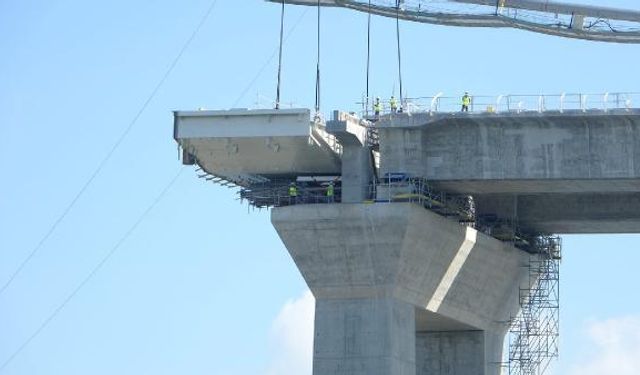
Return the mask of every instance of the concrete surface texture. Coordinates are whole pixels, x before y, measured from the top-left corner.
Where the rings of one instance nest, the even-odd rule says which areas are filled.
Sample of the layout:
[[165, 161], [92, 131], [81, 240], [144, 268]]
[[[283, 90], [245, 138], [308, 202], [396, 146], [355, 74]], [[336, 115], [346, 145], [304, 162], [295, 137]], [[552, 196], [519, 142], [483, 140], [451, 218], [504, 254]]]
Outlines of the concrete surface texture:
[[388, 172], [402, 172], [425, 177], [437, 188], [444, 191], [474, 195], [480, 215], [492, 215], [509, 219], [517, 218], [522, 228], [533, 232], [554, 233], [607, 233], [640, 232], [640, 116], [637, 112], [619, 111], [615, 113], [492, 114], [399, 115], [383, 120], [380, 124], [381, 175]]
[[449, 375], [498, 374], [507, 320], [518, 312], [518, 290], [528, 282], [526, 266], [529, 254], [409, 203], [380, 204], [303, 205], [277, 208], [272, 211], [272, 222], [317, 300], [314, 351], [314, 375], [337, 374], [410, 374]]
[[[187, 155], [186, 162], [197, 164], [206, 172], [246, 187], [279, 179], [294, 181], [301, 176], [339, 177], [342, 185], [342, 204], [307, 204], [273, 208], [271, 221], [317, 300], [313, 368], [314, 375], [498, 375], [508, 320], [518, 314], [520, 289], [529, 289], [529, 254], [495, 238], [504, 224], [513, 238], [515, 229], [527, 234], [640, 232], [640, 110], [553, 113], [403, 114], [386, 115], [372, 128], [364, 121], [339, 111], [325, 126], [309, 119], [309, 110], [218, 111], [176, 112], [174, 136]], [[369, 186], [377, 183], [387, 172], [427, 179], [430, 186], [453, 197], [473, 196], [475, 222], [484, 234], [412, 203], [388, 202], [364, 203]], [[376, 140], [369, 139], [372, 130], [377, 130]], [[493, 226], [482, 226], [492, 218]]]
[[191, 159], [208, 173], [243, 186], [248, 182], [270, 179], [294, 179], [298, 176], [342, 176], [344, 202], [356, 203], [364, 200], [374, 175], [382, 176], [391, 171], [426, 178], [435, 189], [449, 193], [471, 195], [475, 198], [478, 217], [494, 217], [500, 220], [517, 221], [522, 231], [536, 233], [640, 233], [640, 110], [589, 111], [545, 112], [454, 114], [398, 114], [384, 117], [375, 125], [379, 136], [379, 152], [373, 153], [378, 170], [374, 167], [366, 129], [361, 120], [338, 111], [326, 126], [310, 121], [308, 109], [250, 111], [246, 110], [175, 112], [175, 138]]
[[370, 148], [368, 146], [368, 136], [367, 127], [372, 124], [342, 112], [336, 111], [334, 114], [335, 120], [327, 122], [327, 131], [336, 136], [343, 149], [342, 158], [341, 180], [342, 194], [342, 202], [347, 203], [359, 203], [367, 199], [369, 192], [369, 186], [373, 178], [372, 155]]
[[277, 110], [178, 111], [174, 113], [174, 137], [181, 147], [190, 154], [205, 171], [242, 185], [243, 181], [242, 176], [259, 176], [258, 179], [275, 178], [282, 176], [316, 174], [328, 174], [339, 175], [341, 167], [340, 147], [334, 136], [327, 133], [323, 126], [318, 125], [310, 120], [310, 111], [306, 109], [283, 109]]
[[[433, 180], [443, 181], [460, 180], [533, 180], [556, 180], [560, 192], [579, 192], [590, 187], [560, 183], [567, 180], [636, 179], [640, 176], [640, 114], [594, 114], [553, 115], [466, 115], [450, 116], [431, 122], [428, 116], [414, 125], [404, 126], [404, 116], [398, 116], [380, 124], [380, 135], [381, 149], [384, 159], [381, 166], [383, 172], [403, 170]], [[479, 184], [473, 192], [485, 192], [490, 193], [503, 191], [480, 190], [485, 185]], [[623, 183], [610, 188], [625, 189]]]

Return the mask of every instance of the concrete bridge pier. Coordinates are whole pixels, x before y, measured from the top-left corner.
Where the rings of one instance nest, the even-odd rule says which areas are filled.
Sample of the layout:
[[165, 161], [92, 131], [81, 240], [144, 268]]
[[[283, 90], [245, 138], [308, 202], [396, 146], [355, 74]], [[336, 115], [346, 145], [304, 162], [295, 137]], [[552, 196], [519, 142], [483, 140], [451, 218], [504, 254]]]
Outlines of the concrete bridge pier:
[[415, 350], [415, 309], [413, 305], [393, 298], [382, 298], [317, 299], [314, 344], [314, 353], [313, 374], [393, 374], [412, 375], [416, 373]]
[[519, 288], [527, 283], [529, 254], [410, 203], [343, 204], [289, 206], [272, 209], [272, 222], [316, 299], [313, 375], [498, 375], [507, 320], [518, 313]]

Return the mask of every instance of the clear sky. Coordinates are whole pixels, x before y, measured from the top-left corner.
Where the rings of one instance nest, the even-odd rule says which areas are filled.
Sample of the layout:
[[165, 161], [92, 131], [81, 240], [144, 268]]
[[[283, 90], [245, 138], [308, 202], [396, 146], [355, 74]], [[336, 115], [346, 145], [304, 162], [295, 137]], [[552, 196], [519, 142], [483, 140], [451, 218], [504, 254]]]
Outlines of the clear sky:
[[[270, 224], [268, 212], [251, 211], [237, 201], [236, 191], [200, 181], [191, 168], [186, 168], [177, 181], [104, 266], [0, 374], [309, 374], [312, 303], [304, 282]], [[171, 64], [209, 6], [210, 0], [182, 2], [163, 0], [90, 2], [74, 0], [0, 0], [0, 139], [0, 285], [4, 284], [23, 259], [35, 248], [131, 122]], [[0, 298], [0, 365], [23, 344], [132, 226], [181, 167], [172, 135], [172, 109], [254, 107], [258, 101], [268, 105], [275, 95], [276, 59], [269, 60], [278, 46], [279, 6], [258, 0], [219, 0], [207, 22], [115, 153], [55, 231]], [[509, 29], [460, 29], [402, 22], [403, 83], [409, 96], [458, 95], [464, 91], [480, 94], [640, 91], [640, 46], [607, 44], [558, 38]], [[557, 375], [637, 374], [640, 368], [639, 235], [603, 235], [599, 236], [566, 236], [561, 274], [562, 338], [561, 357], [552, 370]], [[365, 88], [366, 15], [341, 9], [323, 11], [322, 111], [356, 108]], [[315, 10], [289, 6], [286, 15], [286, 29], [301, 21], [284, 46], [283, 102], [313, 108], [315, 76]], [[395, 21], [374, 17], [373, 26], [371, 92], [387, 98], [396, 86]], [[593, 1], [589, 3], [639, 9], [637, 0]]]

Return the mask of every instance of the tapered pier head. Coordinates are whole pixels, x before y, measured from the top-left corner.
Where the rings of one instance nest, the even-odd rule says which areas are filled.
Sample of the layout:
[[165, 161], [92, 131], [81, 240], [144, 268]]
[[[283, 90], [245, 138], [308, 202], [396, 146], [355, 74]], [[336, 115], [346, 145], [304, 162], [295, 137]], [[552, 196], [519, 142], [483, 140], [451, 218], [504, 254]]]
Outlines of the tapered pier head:
[[313, 373], [317, 375], [334, 374], [499, 375], [503, 341], [509, 319], [517, 314], [519, 305], [518, 291], [529, 282], [527, 268], [530, 254], [410, 203], [378, 203], [368, 204], [296, 205], [272, 210], [272, 222], [316, 299], [316, 310]]

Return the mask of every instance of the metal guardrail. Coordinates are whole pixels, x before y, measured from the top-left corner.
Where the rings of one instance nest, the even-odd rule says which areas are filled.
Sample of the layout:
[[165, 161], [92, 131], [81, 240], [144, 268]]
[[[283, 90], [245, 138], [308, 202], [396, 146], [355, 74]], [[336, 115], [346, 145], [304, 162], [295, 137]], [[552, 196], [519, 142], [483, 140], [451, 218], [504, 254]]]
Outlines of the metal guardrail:
[[[635, 109], [640, 101], [640, 93], [634, 92], [621, 92], [619, 93], [604, 93], [594, 94], [572, 93], [531, 95], [500, 95], [496, 96], [476, 95], [471, 95], [470, 113], [527, 113], [535, 112], [539, 113], [552, 112], [562, 113], [572, 111], [590, 112], [597, 111], [605, 113], [614, 110], [628, 110]], [[450, 113], [461, 112], [462, 106], [462, 96], [452, 97], [439, 93], [435, 96], [408, 98], [404, 99], [401, 108], [404, 113]], [[367, 118], [374, 116], [373, 109], [366, 106], [368, 102], [370, 107], [373, 101], [365, 99], [358, 103], [361, 107], [361, 116]], [[392, 113], [388, 100], [381, 103], [383, 108], [381, 115]]]
[[[502, 218], [477, 215], [473, 196], [446, 193], [433, 189], [425, 178], [417, 177], [410, 177], [400, 173], [383, 177], [365, 186], [368, 192], [365, 202], [380, 203], [407, 202], [417, 204], [435, 213], [476, 229], [499, 240], [512, 243], [516, 247], [535, 254], [548, 253], [551, 258], [559, 257], [559, 252], [553, 244], [532, 233], [522, 233], [515, 222]], [[292, 180], [267, 181], [254, 183], [239, 190], [239, 200], [248, 202], [249, 206], [259, 209], [295, 205], [340, 203], [342, 199], [342, 183], [337, 179], [316, 180], [309, 177], [306, 181], [299, 181], [292, 185]], [[333, 195], [328, 194], [329, 181], [333, 181]], [[290, 195], [289, 190], [290, 186], [295, 186], [296, 192], [295, 196]]]

